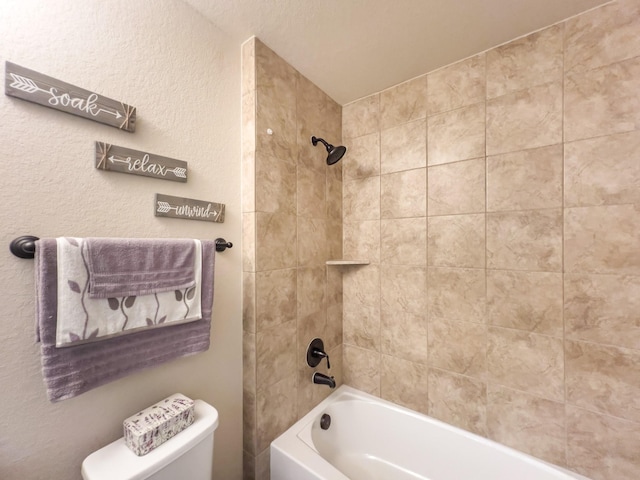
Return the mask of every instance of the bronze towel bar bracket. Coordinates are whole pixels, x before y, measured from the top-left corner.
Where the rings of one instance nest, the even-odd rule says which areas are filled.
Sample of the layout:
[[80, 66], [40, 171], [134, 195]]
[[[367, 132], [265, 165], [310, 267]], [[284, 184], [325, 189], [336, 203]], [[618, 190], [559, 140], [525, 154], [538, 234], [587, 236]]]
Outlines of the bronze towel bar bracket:
[[[27, 235], [18, 237], [11, 241], [10, 248], [11, 253], [20, 258], [29, 259], [33, 259], [35, 256], [35, 243], [39, 238], [39, 237]], [[224, 238], [217, 238], [215, 241], [217, 252], [223, 252], [228, 248], [232, 248], [233, 244], [231, 242], [227, 242]]]
[[10, 244], [10, 251], [16, 256], [20, 258], [33, 259], [35, 255], [35, 241], [39, 240], [39, 237], [31, 236], [21, 236], [14, 239]]
[[232, 248], [233, 246], [232, 242], [228, 242], [223, 238], [217, 238], [216, 240], [215, 238], [216, 250], [218, 252], [222, 252], [226, 250], [228, 248]]

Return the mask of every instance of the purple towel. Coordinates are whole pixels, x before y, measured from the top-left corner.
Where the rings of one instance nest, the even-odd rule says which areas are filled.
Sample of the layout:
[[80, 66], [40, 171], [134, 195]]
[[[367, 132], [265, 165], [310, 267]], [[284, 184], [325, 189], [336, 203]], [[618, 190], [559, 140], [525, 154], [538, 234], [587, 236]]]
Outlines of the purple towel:
[[89, 298], [107, 298], [145, 295], [173, 290], [179, 290], [191, 287], [195, 284], [194, 266], [195, 248], [193, 240], [187, 239], [95, 238], [87, 238], [87, 261], [89, 268]]
[[37, 336], [41, 344], [42, 370], [49, 400], [53, 402], [70, 398], [139, 370], [155, 366], [173, 359], [206, 351], [210, 343], [210, 330], [213, 295], [215, 243], [211, 241], [202, 241], [202, 320], [185, 324], [143, 331], [98, 342], [63, 348], [56, 348], [57, 274], [57, 251], [55, 239], [41, 239], [36, 244], [36, 297]]

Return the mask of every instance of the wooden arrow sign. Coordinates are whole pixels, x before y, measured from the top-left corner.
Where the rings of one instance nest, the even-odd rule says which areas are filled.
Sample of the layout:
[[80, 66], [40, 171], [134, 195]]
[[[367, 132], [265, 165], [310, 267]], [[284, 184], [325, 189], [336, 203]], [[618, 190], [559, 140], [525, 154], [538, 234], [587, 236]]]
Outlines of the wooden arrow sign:
[[121, 102], [100, 95], [17, 65], [7, 61], [5, 65], [5, 94], [51, 108], [85, 118], [130, 132], [135, 132], [136, 109]]
[[97, 169], [126, 173], [180, 182], [187, 182], [187, 162], [171, 158], [117, 146], [99, 142], [95, 142], [95, 165]]
[[173, 196], [156, 193], [155, 202], [155, 216], [196, 220], [223, 223], [225, 216], [225, 205], [218, 203]]

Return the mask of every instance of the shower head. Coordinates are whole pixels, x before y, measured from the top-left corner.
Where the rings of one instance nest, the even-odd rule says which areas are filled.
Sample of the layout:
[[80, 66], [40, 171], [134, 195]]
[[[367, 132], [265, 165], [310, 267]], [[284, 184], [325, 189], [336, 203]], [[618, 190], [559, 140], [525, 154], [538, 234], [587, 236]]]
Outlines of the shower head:
[[327, 161], [327, 165], [332, 165], [338, 162], [345, 154], [347, 149], [343, 146], [339, 146], [335, 147], [327, 142], [323, 139], [312, 136], [311, 139], [313, 146], [316, 146], [318, 142], [321, 142], [325, 147], [328, 153]]

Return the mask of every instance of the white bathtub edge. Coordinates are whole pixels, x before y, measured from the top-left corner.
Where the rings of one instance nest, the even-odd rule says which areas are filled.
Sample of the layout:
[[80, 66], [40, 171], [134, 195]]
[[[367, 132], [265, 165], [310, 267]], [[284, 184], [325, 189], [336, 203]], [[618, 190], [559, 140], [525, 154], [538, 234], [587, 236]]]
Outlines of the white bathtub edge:
[[313, 475], [324, 474], [327, 480], [350, 480], [329, 463], [325, 461], [312, 446], [309, 424], [313, 422], [327, 406], [338, 401], [347, 394], [358, 397], [361, 392], [346, 385], [341, 385], [334, 392], [321, 402], [271, 443], [270, 448], [271, 459], [270, 463], [271, 475], [271, 480], [300, 480]]
[[[481, 436], [467, 431], [436, 419], [343, 384], [271, 443], [270, 449], [271, 459], [271, 480], [300, 480], [306, 478], [320, 478], [324, 480], [351, 480], [343, 474], [320, 456], [313, 446], [310, 424], [331, 404], [350, 399], [355, 399], [381, 404], [388, 408], [422, 419], [426, 417], [442, 427], [473, 440], [491, 444], [495, 448], [507, 451], [522, 458], [528, 462], [534, 462], [564, 473], [576, 480], [591, 480], [582, 475]], [[281, 461], [289, 458], [289, 462]]]

